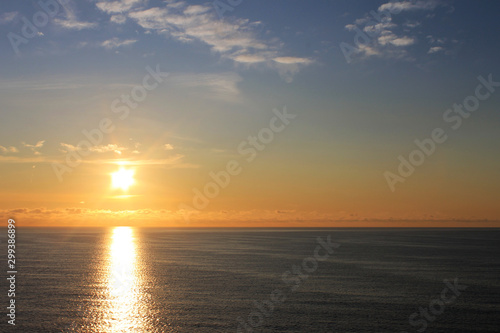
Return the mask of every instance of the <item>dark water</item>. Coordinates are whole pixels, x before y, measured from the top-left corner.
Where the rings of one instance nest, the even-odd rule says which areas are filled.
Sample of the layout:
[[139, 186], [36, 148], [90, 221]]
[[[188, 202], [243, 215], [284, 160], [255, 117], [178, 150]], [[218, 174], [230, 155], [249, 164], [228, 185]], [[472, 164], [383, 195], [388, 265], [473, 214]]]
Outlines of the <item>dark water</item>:
[[[134, 229], [22, 229], [17, 230], [16, 326], [7, 325], [6, 308], [8, 304], [6, 279], [2, 279], [2, 319], [0, 331], [37, 332], [239, 332], [270, 332], [418, 332], [500, 332], [500, 230], [444, 229], [320, 229], [295, 230], [239, 229], [208, 230]], [[320, 247], [317, 254], [328, 258], [323, 261], [313, 260], [319, 237], [328, 238], [341, 245], [330, 254]], [[455, 295], [445, 281], [458, 280], [459, 287]], [[440, 299], [443, 289], [448, 303]], [[1, 238], [2, 248], [5, 252], [5, 238]], [[428, 311], [427, 318], [418, 311]], [[415, 312], [412, 323], [408, 321]]]

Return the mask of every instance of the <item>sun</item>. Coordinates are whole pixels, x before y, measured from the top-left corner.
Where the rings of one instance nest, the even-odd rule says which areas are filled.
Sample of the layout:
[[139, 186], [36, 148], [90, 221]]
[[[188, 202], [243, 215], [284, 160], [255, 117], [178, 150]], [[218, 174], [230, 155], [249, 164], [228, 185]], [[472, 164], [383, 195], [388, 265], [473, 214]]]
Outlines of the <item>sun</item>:
[[120, 188], [124, 191], [127, 191], [129, 187], [135, 183], [135, 181], [133, 177], [134, 175], [134, 170], [128, 169], [126, 169], [122, 167], [117, 171], [111, 174], [112, 180], [112, 187], [115, 188]]

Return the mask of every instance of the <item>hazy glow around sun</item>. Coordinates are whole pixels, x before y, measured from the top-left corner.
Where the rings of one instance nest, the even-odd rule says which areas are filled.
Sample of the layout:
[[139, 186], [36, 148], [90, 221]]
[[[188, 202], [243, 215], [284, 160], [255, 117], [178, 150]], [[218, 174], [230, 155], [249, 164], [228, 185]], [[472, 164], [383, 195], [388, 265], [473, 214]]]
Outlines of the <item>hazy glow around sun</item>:
[[130, 186], [134, 184], [134, 170], [128, 169], [121, 167], [119, 170], [111, 174], [112, 178], [112, 187], [115, 188], [120, 188], [124, 191], [127, 191]]

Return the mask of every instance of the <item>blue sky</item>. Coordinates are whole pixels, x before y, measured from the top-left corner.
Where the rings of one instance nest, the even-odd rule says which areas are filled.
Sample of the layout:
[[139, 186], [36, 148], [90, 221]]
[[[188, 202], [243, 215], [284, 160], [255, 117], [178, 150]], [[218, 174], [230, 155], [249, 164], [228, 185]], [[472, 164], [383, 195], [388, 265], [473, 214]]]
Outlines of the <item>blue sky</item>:
[[[87, 161], [107, 161], [121, 159], [155, 165], [155, 160], [164, 162], [173, 170], [165, 182], [184, 177], [191, 180], [175, 184], [179, 198], [189, 198], [190, 189], [230, 157], [241, 140], [267, 123], [273, 109], [286, 107], [300, 119], [278, 139], [254, 167], [260, 175], [267, 169], [270, 176], [242, 176], [242, 184], [260, 183], [264, 189], [278, 170], [291, 174], [290, 178], [277, 181], [284, 191], [291, 192], [293, 179], [300, 179], [299, 191], [307, 194], [311, 186], [320, 188], [310, 193], [318, 204], [302, 204], [299, 195], [282, 204], [287, 209], [324, 212], [337, 216], [325, 196], [367, 200], [388, 191], [382, 173], [396, 167], [398, 155], [412, 151], [414, 139], [428, 136], [431, 130], [443, 124], [442, 115], [445, 110], [474, 92], [478, 76], [500, 78], [498, 2], [427, 0], [399, 1], [241, 1], [221, 16], [214, 5], [229, 2], [130, 0], [101, 1], [82, 0], [41, 1], [55, 11], [47, 16], [38, 1], [13, 1], [0, 3], [0, 156], [5, 174], [14, 173], [32, 181], [32, 169], [36, 164], [42, 180], [37, 190], [11, 176], [3, 185], [9, 187], [18, 186], [33, 193], [42, 193], [45, 185], [59, 183], [49, 164], [63, 161], [82, 138], [82, 130], [95, 128], [102, 117], [112, 117], [117, 129], [94, 148]], [[498, 97], [493, 95], [446, 144], [415, 178], [402, 186], [403, 195], [396, 200], [403, 210], [409, 200], [419, 199], [426, 190], [416, 183], [435, 183], [442, 167], [448, 171], [441, 200], [465, 177], [469, 182], [494, 176], [498, 137]], [[169, 74], [123, 121], [112, 112], [111, 103], [143, 81], [148, 66]], [[376, 211], [368, 205], [361, 215], [371, 217], [400, 216], [387, 208]], [[25, 21], [33, 22], [35, 16], [41, 20], [48, 17], [30, 37], [23, 35]], [[452, 206], [463, 199], [458, 198], [442, 213], [433, 204], [426, 214], [451, 216]], [[47, 207], [70, 206], [74, 204], [55, 200], [30, 204]], [[240, 203], [241, 209], [268, 209], [258, 199], [254, 205]], [[18, 208], [22, 200], [3, 203], [5, 209]], [[500, 218], [499, 212], [486, 205], [490, 211], [484, 216]], [[66, 178], [77, 179], [89, 163]], [[343, 193], [331, 188], [354, 185]], [[173, 210], [181, 199], [172, 201], [166, 205]], [[363, 36], [361, 45], [355, 42], [359, 31]], [[349, 57], [345, 57], [345, 44], [350, 46]], [[57, 186], [63, 191], [69, 180]], [[387, 201], [385, 207], [395, 206], [395, 202]], [[241, 192], [250, 189], [242, 185]], [[363, 185], [372, 190], [360, 190]]]

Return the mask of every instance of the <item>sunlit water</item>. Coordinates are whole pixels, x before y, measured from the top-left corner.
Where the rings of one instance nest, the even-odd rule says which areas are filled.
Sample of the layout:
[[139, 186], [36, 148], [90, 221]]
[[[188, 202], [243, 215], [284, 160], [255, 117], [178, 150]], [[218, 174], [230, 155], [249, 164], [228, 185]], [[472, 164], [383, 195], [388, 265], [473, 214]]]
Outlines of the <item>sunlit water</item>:
[[[417, 332], [416, 327], [409, 325], [409, 316], [421, 307], [426, 307], [443, 289], [443, 279], [458, 279], [469, 288], [426, 328], [426, 332], [497, 332], [500, 324], [500, 230], [404, 230], [376, 229], [256, 230], [195, 230], [141, 229], [121, 227], [108, 229], [18, 229], [18, 279], [16, 332], [236, 332], [240, 321], [246, 321], [255, 309], [254, 301], [262, 302], [270, 299], [271, 291], [279, 289], [286, 293], [288, 299], [273, 310], [252, 332]], [[328, 236], [341, 245], [327, 261], [319, 263], [318, 268], [293, 292], [281, 279], [282, 274], [313, 254], [317, 236]], [[12, 331], [4, 319], [0, 324], [0, 332]], [[3, 280], [0, 288], [8, 290]]]
[[139, 263], [137, 261], [136, 246], [132, 227], [118, 227], [113, 230], [110, 244], [109, 257], [106, 264], [108, 265], [108, 273], [107, 282], [108, 286], [107, 295], [108, 299], [107, 308], [99, 331], [106, 332], [142, 332], [146, 330], [147, 326], [145, 322], [145, 318], [141, 316], [141, 308], [147, 307], [147, 304], [141, 303], [141, 295], [142, 295]]

